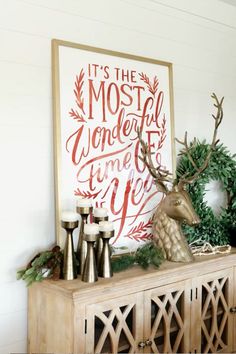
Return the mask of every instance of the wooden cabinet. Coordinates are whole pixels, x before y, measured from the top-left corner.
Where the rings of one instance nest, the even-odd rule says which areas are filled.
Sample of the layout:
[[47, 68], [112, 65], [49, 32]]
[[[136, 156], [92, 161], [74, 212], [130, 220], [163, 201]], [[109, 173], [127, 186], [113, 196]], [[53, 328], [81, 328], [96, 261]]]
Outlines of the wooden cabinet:
[[192, 351], [203, 353], [214, 353], [221, 352], [228, 353], [233, 351], [233, 337], [235, 330], [233, 323], [234, 319], [230, 311], [233, 309], [236, 303], [236, 296], [234, 296], [235, 289], [234, 280], [233, 278], [234, 268], [230, 266], [230, 268], [201, 276], [193, 280], [192, 295], [192, 331], [195, 335], [192, 341]]
[[111, 300], [90, 305], [86, 307], [87, 328], [86, 345], [85, 345], [87, 353], [104, 353], [129, 352], [133, 353], [137, 352], [137, 343], [141, 342], [143, 337], [142, 329], [143, 315], [141, 310], [143, 305], [143, 298], [141, 293], [137, 293], [131, 295], [123, 296], [117, 299], [116, 298]]
[[144, 311], [145, 315], [144, 324], [144, 337], [146, 345], [144, 352], [151, 353], [185, 353], [189, 351], [190, 345], [190, 298], [191, 280], [187, 280], [148, 290], [144, 292]]
[[96, 353], [199, 353], [234, 352], [236, 348], [236, 285], [236, 251], [233, 250], [231, 254], [227, 255], [199, 257], [193, 263], [183, 264], [166, 262], [157, 270], [152, 268], [145, 271], [137, 267], [115, 275], [110, 279], [101, 279], [93, 284], [82, 283], [80, 279], [70, 281], [45, 281], [39, 284], [34, 284], [29, 290], [29, 317], [28, 348], [29, 353], [59, 353], [63, 354]]

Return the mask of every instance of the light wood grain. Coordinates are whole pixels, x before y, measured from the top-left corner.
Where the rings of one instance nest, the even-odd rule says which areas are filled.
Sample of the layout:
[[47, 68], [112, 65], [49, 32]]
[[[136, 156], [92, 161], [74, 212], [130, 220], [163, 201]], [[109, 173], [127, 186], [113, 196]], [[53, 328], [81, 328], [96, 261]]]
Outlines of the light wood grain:
[[69, 299], [56, 296], [46, 289], [42, 292], [39, 287], [32, 288], [29, 292], [29, 306], [28, 325], [29, 333], [33, 333], [28, 338], [30, 352], [35, 353], [35, 352], [42, 353], [54, 353], [55, 351], [59, 353], [73, 353], [73, 348], [74, 326], [73, 319], [74, 315], [73, 304]]
[[[141, 324], [143, 323], [143, 311], [139, 310], [143, 308], [143, 293], [137, 293], [113, 300], [102, 302], [98, 304], [94, 304], [87, 306], [87, 311], [86, 315], [88, 324], [87, 329], [88, 335], [86, 349], [90, 354], [94, 351], [96, 353], [100, 353], [104, 345], [106, 338], [110, 338], [111, 351], [114, 353], [121, 349], [137, 353], [138, 347], [138, 343], [142, 340], [143, 336], [142, 328]], [[94, 342], [95, 316], [103, 323], [105, 327], [97, 341], [97, 343]], [[129, 314], [132, 318], [132, 323], [129, 327], [126, 321]], [[122, 329], [124, 333], [124, 339], [122, 344], [122, 337], [120, 337]], [[116, 318], [118, 322], [114, 327], [113, 323]], [[105, 315], [108, 310], [109, 314]]]
[[[61, 293], [65, 296], [83, 301], [88, 300], [88, 297], [97, 297], [97, 293], [102, 293], [103, 297], [107, 293], [111, 294], [113, 292], [116, 294], [123, 291], [124, 296], [127, 291], [126, 286], [129, 286], [130, 280], [135, 287], [135, 290], [139, 291], [151, 288], [165, 284], [173, 283], [173, 276], [176, 282], [177, 281], [216, 271], [236, 264], [235, 257], [236, 253], [236, 249], [233, 249], [229, 255], [219, 255], [195, 257], [195, 261], [190, 263], [164, 262], [159, 269], [151, 267], [147, 270], [144, 270], [137, 266], [125, 271], [119, 273], [115, 273], [113, 278], [105, 279], [99, 278], [99, 281], [93, 284], [82, 282], [80, 278], [70, 281], [61, 280], [55, 281], [47, 280], [40, 284], [40, 287], [44, 286], [53, 290]], [[34, 284], [36, 287], [38, 284]]]
[[219, 352], [230, 353], [233, 349], [233, 338], [232, 338], [234, 330], [233, 325], [233, 315], [229, 312], [235, 301], [234, 297], [233, 267], [229, 267], [229, 268], [195, 278], [193, 282], [193, 303], [191, 315], [192, 321], [192, 351], [197, 350], [195, 351], [204, 353], [213, 352]]
[[[144, 338], [152, 341], [151, 345], [145, 348], [145, 352], [149, 352], [151, 348], [153, 353], [162, 352], [175, 353], [181, 350], [181, 352], [188, 352], [190, 339], [190, 328], [189, 324], [190, 320], [189, 316], [190, 312], [190, 298], [191, 280], [187, 280], [180, 282], [176, 282], [172, 284], [156, 288], [145, 292], [145, 299], [144, 310], [145, 316], [144, 321], [145, 325], [144, 330]], [[152, 326], [150, 319], [153, 315], [151, 305], [151, 301], [159, 308]], [[155, 338], [163, 339], [163, 347], [158, 347], [155, 342]], [[170, 334], [176, 332], [176, 340], [172, 344], [170, 340]], [[173, 324], [173, 319], [176, 319], [176, 324]]]
[[[236, 305], [235, 287], [233, 281], [236, 265], [236, 253], [234, 249], [231, 254], [202, 257], [198, 257], [193, 263], [181, 264], [166, 262], [158, 269], [151, 268], [145, 271], [137, 267], [114, 275], [112, 279], [101, 279], [93, 284], [84, 283], [79, 279], [68, 281], [61, 280], [56, 282], [48, 280], [30, 287], [29, 292], [29, 352], [54, 353], [62, 354], [69, 353], [77, 354], [82, 353], [99, 353], [108, 337], [111, 342], [112, 352], [117, 354], [122, 348], [121, 332], [123, 331], [130, 345], [130, 353], [145, 352], [159, 352], [161, 347], [164, 351], [180, 352], [209, 351], [222, 347], [222, 351], [232, 352], [235, 339], [234, 329], [235, 323], [234, 315], [230, 313], [230, 308]], [[101, 337], [95, 339], [96, 323], [96, 317], [102, 321], [105, 329], [100, 332]], [[127, 317], [130, 310], [132, 314], [132, 326], [127, 325]], [[201, 348], [202, 332], [209, 343]], [[151, 311], [152, 301], [157, 304], [157, 314]], [[148, 339], [153, 343], [145, 344], [144, 350], [139, 348], [139, 343], [147, 343]], [[163, 343], [156, 345], [154, 341], [158, 338], [163, 338]], [[204, 326], [211, 322], [211, 329], [207, 332]], [[118, 319], [118, 327], [112, 322], [114, 318]], [[175, 340], [169, 338], [175, 331], [176, 335]], [[223, 309], [221, 321], [217, 317]]]
[[[236, 350], [236, 316], [233, 316], [233, 335], [232, 333], [233, 337], [233, 351], [235, 354]], [[233, 284], [235, 284], [236, 284], [236, 267], [234, 267]], [[236, 294], [234, 294], [234, 306], [236, 306]], [[235, 291], [235, 285], [234, 286], [234, 293]]]

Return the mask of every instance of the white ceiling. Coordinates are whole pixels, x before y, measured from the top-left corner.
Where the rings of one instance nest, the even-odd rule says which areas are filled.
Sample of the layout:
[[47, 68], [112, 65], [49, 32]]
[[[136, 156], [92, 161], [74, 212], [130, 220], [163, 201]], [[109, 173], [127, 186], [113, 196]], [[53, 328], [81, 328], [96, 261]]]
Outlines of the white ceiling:
[[236, 6], [236, 0], [219, 0], [221, 1], [231, 5]]

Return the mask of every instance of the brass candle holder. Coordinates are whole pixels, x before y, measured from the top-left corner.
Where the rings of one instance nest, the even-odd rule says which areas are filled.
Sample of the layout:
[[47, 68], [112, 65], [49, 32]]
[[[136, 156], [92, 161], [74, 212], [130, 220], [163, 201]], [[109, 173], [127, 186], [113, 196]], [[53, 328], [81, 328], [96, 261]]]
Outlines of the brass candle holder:
[[64, 249], [64, 253], [63, 272], [63, 278], [67, 280], [77, 279], [77, 274], [76, 259], [75, 255], [73, 242], [73, 238], [72, 233], [73, 235], [73, 230], [78, 227], [78, 220], [76, 221], [61, 221], [61, 226], [66, 230], [67, 234], [66, 241]]
[[77, 254], [79, 259], [79, 268], [78, 273], [82, 275], [85, 262], [86, 255], [87, 251], [87, 244], [84, 240], [84, 226], [87, 222], [88, 217], [92, 212], [93, 208], [92, 207], [84, 206], [77, 206], [76, 209], [77, 213], [81, 215], [81, 223], [79, 235], [77, 250]]
[[[103, 240], [100, 236], [100, 234], [99, 233], [99, 237], [95, 245], [96, 251], [96, 255], [97, 265], [99, 265], [101, 257], [103, 246]], [[94, 219], [94, 223], [100, 224], [99, 223], [99, 222], [104, 221], [108, 221], [108, 216], [101, 217], [95, 216]]]
[[82, 277], [82, 281], [92, 283], [97, 281], [98, 279], [97, 266], [96, 267], [95, 251], [94, 244], [99, 236], [99, 234], [84, 234], [84, 239], [87, 243], [87, 253], [84, 266]]
[[111, 254], [110, 250], [109, 243], [110, 238], [114, 236], [114, 230], [110, 230], [112, 231], [100, 231], [100, 236], [102, 239], [103, 243], [103, 247], [99, 264], [98, 269], [98, 275], [101, 277], [105, 278], [109, 278], [113, 276], [113, 274], [111, 264]]

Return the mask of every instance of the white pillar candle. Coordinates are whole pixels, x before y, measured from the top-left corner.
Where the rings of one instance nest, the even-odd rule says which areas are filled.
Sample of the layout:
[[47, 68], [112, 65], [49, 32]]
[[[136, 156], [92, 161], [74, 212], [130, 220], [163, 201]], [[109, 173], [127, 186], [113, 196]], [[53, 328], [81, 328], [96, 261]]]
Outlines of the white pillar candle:
[[84, 233], [89, 235], [90, 234], [99, 234], [99, 225], [95, 223], [90, 223], [92, 224], [85, 224], [84, 227]]
[[113, 222], [109, 221], [102, 221], [100, 222], [99, 223], [99, 230], [103, 232], [112, 231], [114, 230], [114, 227]]
[[79, 199], [77, 201], [77, 206], [80, 207], [91, 207], [92, 205], [92, 203], [89, 199], [83, 198]]
[[74, 212], [70, 211], [63, 211], [61, 215], [61, 220], [65, 222], [71, 222], [78, 221], [78, 214]]
[[107, 217], [108, 215], [108, 209], [106, 208], [95, 208], [94, 211], [94, 217]]

